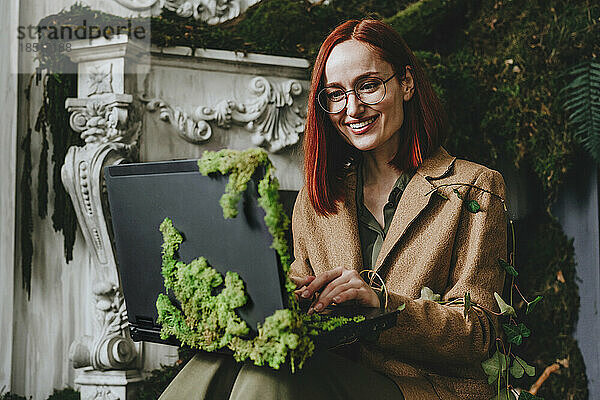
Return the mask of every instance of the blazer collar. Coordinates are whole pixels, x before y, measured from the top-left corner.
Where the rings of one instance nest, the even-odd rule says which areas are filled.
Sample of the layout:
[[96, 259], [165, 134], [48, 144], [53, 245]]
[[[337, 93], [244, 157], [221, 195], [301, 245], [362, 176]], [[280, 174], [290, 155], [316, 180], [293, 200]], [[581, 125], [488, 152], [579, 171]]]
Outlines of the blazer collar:
[[451, 156], [441, 145], [429, 158], [425, 159], [421, 165], [418, 168], [416, 172], [426, 179], [428, 180], [433, 179], [440, 179], [447, 175], [451, 172], [456, 157]]
[[[431, 197], [425, 195], [435, 187], [430, 181], [443, 178], [451, 173], [454, 162], [456, 158], [449, 155], [443, 147], [439, 147], [436, 151], [421, 164], [406, 187], [401, 197], [387, 234], [373, 269], [378, 271], [381, 267], [392, 250], [413, 222], [428, 204]], [[357, 207], [356, 203], [357, 175], [354, 168], [349, 171], [346, 181], [345, 201], [339, 205], [338, 212], [330, 217], [337, 220], [335, 225], [339, 227], [341, 231], [350, 232], [350, 240], [345, 243], [345, 261], [343, 265], [358, 271], [362, 270], [362, 258], [358, 230]]]
[[432, 196], [426, 194], [435, 187], [430, 181], [440, 179], [451, 173], [456, 158], [449, 155], [443, 147], [440, 147], [418, 167], [416, 172], [408, 184], [400, 200], [379, 254], [373, 268], [375, 271], [379, 271], [390, 253], [411, 225], [417, 218], [429, 203]]

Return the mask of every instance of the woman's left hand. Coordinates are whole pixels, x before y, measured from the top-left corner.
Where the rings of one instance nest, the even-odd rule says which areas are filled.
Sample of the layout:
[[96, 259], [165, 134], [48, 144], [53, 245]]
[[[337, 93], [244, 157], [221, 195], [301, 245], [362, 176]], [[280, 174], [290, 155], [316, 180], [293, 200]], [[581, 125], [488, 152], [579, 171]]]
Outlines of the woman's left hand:
[[338, 267], [317, 276], [306, 288], [300, 296], [307, 299], [312, 297], [315, 292], [322, 290], [314, 306], [309, 309], [308, 314], [312, 314], [314, 311], [320, 312], [332, 303], [340, 304], [350, 300], [354, 300], [360, 305], [371, 307], [380, 307], [380, 302], [379, 298], [375, 292], [360, 276], [356, 270], [350, 270], [340, 267]]

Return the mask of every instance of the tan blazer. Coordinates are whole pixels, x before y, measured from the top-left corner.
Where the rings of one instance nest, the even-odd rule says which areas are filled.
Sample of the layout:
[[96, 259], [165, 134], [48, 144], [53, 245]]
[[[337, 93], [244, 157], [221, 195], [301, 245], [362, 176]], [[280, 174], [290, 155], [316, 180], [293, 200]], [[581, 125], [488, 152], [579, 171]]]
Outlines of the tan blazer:
[[[426, 195], [430, 190], [444, 184], [459, 183], [475, 185], [505, 198], [505, 186], [501, 174], [478, 164], [452, 157], [441, 147], [420, 166], [403, 193], [374, 268], [385, 280], [390, 296], [389, 308], [394, 309], [404, 303], [407, 307], [399, 314], [396, 327], [383, 332], [377, 343], [361, 343], [361, 361], [395, 380], [408, 400], [457, 399], [489, 399], [494, 393], [492, 386], [487, 384], [480, 363], [487, 358], [496, 336], [497, 320], [481, 311], [471, 310], [468, 319], [463, 318], [463, 306], [448, 306], [429, 301], [418, 300], [422, 287], [427, 286], [447, 300], [464, 297], [466, 291], [470, 293], [472, 301], [488, 309], [498, 311], [493, 292], [503, 293], [504, 272], [498, 264], [497, 258], [506, 259], [506, 233], [507, 222], [501, 201], [485, 192], [466, 186], [443, 187], [437, 190], [448, 198], [435, 194]], [[290, 276], [318, 275], [327, 270], [338, 266], [361, 271], [361, 255], [355, 199], [356, 172], [348, 174], [345, 200], [339, 204], [337, 214], [329, 217], [317, 216], [304, 188], [300, 191], [294, 209], [292, 221], [295, 260], [291, 267]], [[453, 191], [456, 187], [465, 200], [475, 199], [481, 206], [481, 211], [473, 215]]]

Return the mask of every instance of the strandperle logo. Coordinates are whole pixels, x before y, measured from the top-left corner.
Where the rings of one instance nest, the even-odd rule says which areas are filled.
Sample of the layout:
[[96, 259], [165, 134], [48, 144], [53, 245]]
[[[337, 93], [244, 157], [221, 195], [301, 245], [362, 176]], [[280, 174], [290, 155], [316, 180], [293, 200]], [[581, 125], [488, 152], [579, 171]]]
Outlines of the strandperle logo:
[[102, 37], [109, 39], [116, 35], [126, 34], [131, 39], [136, 39], [141, 40], [146, 39], [149, 33], [148, 26], [145, 26], [137, 21], [133, 22], [130, 18], [125, 25], [124, 22], [116, 24], [109, 24], [97, 25], [92, 23], [88, 25], [88, 21], [84, 19], [80, 25], [42, 26], [38, 25], [18, 26], [18, 32], [17, 37], [19, 40], [32, 39], [38, 39], [45, 37], [51, 40], [63, 40], [72, 41], [70, 40], [94, 39]]

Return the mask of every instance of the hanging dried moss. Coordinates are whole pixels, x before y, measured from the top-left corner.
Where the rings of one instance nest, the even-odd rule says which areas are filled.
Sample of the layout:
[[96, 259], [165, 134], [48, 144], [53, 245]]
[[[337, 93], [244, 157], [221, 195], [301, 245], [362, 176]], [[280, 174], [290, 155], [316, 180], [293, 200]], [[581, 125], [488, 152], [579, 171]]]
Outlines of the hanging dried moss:
[[[61, 181], [61, 170], [67, 151], [70, 146], [83, 144], [78, 135], [73, 132], [69, 124], [69, 115], [64, 105], [67, 98], [76, 96], [76, 76], [71, 74], [58, 74], [49, 69], [43, 79], [44, 95], [41, 106], [38, 112], [34, 129], [42, 143], [38, 165], [37, 188], [38, 215], [42, 220], [47, 216], [49, 168], [48, 161], [50, 146], [48, 135], [52, 142], [51, 164], [52, 168], [52, 193], [54, 193], [54, 208], [52, 214], [53, 227], [55, 231], [62, 232], [64, 239], [64, 251], [66, 262], [72, 260], [77, 224], [76, 214], [70, 199]], [[32, 219], [31, 175], [32, 169], [31, 139], [37, 137], [29, 130], [22, 147], [24, 151], [24, 167], [22, 179], [21, 212], [21, 223], [22, 227], [21, 242], [23, 286], [29, 296], [31, 279], [32, 259], [34, 248], [32, 237], [33, 224]]]
[[20, 194], [21, 198], [21, 213], [20, 217], [21, 229], [20, 242], [21, 240], [21, 252], [22, 284], [23, 288], [27, 293], [29, 298], [31, 287], [31, 271], [33, 251], [32, 232], [33, 228], [32, 211], [31, 176], [32, 167], [31, 154], [31, 142], [32, 130], [28, 128], [26, 135], [21, 146], [24, 156], [23, 167], [21, 178]]

